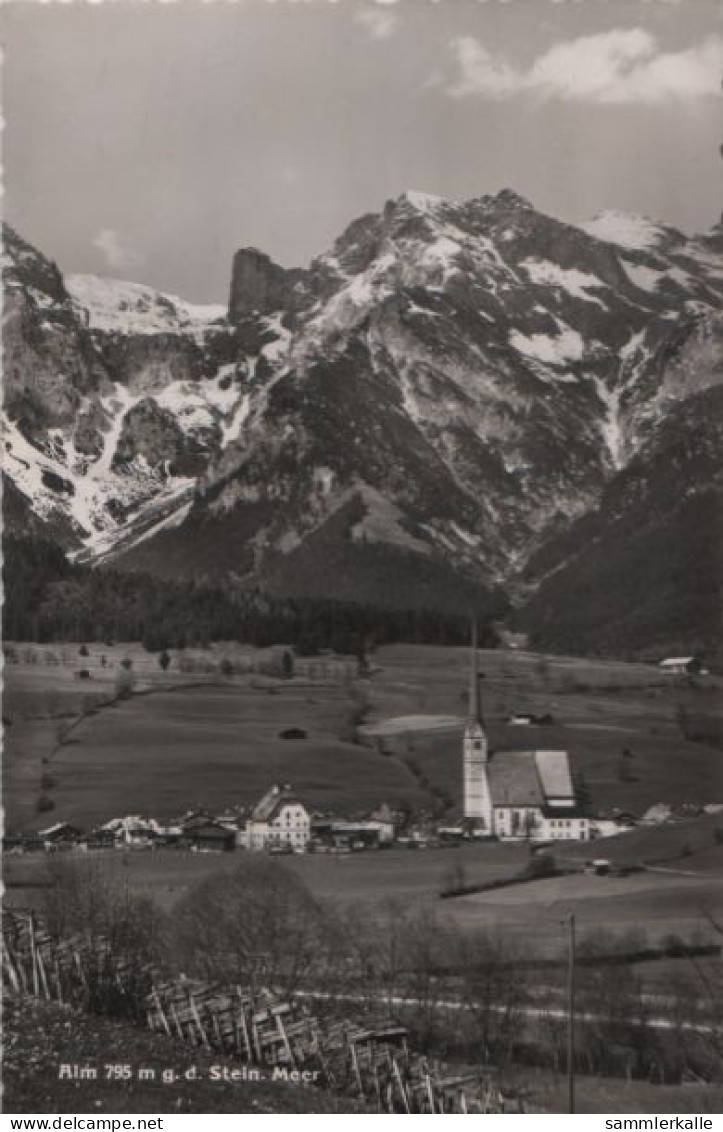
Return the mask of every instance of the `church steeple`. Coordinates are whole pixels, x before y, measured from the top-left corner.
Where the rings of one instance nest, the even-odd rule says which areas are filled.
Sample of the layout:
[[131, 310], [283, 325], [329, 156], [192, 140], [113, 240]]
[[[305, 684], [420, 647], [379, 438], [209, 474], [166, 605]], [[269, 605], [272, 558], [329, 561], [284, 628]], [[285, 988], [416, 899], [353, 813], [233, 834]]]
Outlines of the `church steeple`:
[[489, 756], [488, 745], [480, 708], [478, 658], [477, 624], [473, 619], [471, 639], [470, 676], [468, 716], [464, 732], [463, 747], [464, 812], [465, 817], [475, 822], [479, 826], [491, 833], [492, 812], [487, 772], [487, 765]]
[[478, 647], [477, 622], [475, 617], [472, 622], [471, 642], [470, 677], [469, 698], [468, 725], [481, 724], [481, 718], [479, 696]]

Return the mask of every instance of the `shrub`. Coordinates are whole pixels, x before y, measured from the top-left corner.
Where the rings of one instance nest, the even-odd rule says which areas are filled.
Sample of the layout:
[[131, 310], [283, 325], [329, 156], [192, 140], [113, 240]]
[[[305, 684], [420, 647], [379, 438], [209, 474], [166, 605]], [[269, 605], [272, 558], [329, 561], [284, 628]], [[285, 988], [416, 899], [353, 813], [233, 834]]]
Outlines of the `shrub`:
[[252, 854], [232, 870], [214, 873], [193, 887], [174, 908], [174, 947], [183, 967], [202, 978], [258, 985], [259, 980], [290, 990], [324, 958], [324, 939], [329, 935], [329, 914], [321, 909], [298, 876], [275, 862]]
[[42, 813], [55, 809], [55, 802], [46, 794], [44, 793], [39, 796], [36, 806], [36, 810], [38, 813]]
[[536, 879], [554, 876], [557, 874], [557, 867], [555, 859], [551, 854], [546, 853], [534, 855], [529, 861], [525, 870], [526, 875]]
[[171, 658], [168, 652], [165, 649], [160, 655], [158, 659], [158, 663], [163, 672], [166, 672], [169, 667], [171, 663]]
[[219, 668], [221, 674], [226, 677], [231, 677], [234, 673], [234, 665], [228, 658], [224, 658], [221, 662]]
[[307, 738], [307, 733], [303, 728], [292, 727], [281, 731], [279, 737], [286, 740], [301, 740]]
[[87, 669], [79, 669], [76, 676], [80, 679], [90, 679], [90, 671]]
[[89, 657], [89, 651], [87, 645], [84, 643], [79, 647], [78, 654], [83, 657]]

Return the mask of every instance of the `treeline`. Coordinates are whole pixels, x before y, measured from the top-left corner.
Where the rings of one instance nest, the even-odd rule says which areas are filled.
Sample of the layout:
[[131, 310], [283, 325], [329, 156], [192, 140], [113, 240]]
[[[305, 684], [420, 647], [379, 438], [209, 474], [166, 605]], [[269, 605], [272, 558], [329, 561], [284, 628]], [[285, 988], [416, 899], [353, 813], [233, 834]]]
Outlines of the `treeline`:
[[[121, 640], [140, 640], [150, 651], [206, 645], [216, 640], [233, 640], [262, 647], [283, 643], [295, 646], [301, 655], [313, 655], [326, 647], [340, 653], [359, 654], [376, 645], [397, 642], [455, 645], [469, 640], [469, 619], [426, 609], [390, 610], [364, 604], [307, 598], [276, 598], [259, 590], [243, 591], [230, 584], [160, 580], [149, 575], [126, 573], [102, 566], [94, 568], [69, 562], [60, 548], [50, 540], [8, 535], [4, 543], [4, 586], [3, 630], [5, 639], [38, 642], [82, 641], [108, 643]], [[483, 647], [497, 644], [488, 609], [477, 609]]]

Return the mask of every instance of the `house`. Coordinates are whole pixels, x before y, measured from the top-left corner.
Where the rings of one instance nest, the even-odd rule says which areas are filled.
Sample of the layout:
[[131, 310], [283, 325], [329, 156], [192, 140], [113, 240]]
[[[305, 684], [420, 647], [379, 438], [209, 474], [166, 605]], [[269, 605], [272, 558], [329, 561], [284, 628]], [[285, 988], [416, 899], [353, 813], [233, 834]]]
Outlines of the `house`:
[[260, 851], [287, 846], [296, 851], [302, 852], [306, 850], [311, 836], [311, 817], [308, 810], [288, 785], [283, 786], [273, 785], [254, 808], [247, 825], [246, 843], [248, 848], [255, 851]]
[[181, 843], [195, 851], [205, 851], [226, 852], [234, 850], [236, 846], [236, 831], [228, 828], [210, 818], [203, 819], [199, 817], [184, 825], [181, 837]]
[[671, 675], [707, 675], [708, 671], [704, 666], [700, 658], [693, 656], [685, 656], [681, 657], [676, 657], [666, 658], [659, 662], [659, 668], [663, 673]]
[[38, 839], [43, 843], [46, 849], [64, 847], [68, 847], [77, 844], [82, 835], [82, 831], [68, 822], [59, 822], [43, 830], [39, 831], [37, 835]]
[[79, 846], [84, 850], [89, 851], [99, 849], [114, 849], [116, 842], [116, 837], [115, 832], [111, 829], [102, 827], [88, 833], [82, 840]]
[[608, 813], [598, 813], [590, 819], [590, 838], [603, 838], [620, 834], [629, 831], [637, 825], [637, 819], [630, 813], [618, 810], [613, 810]]
[[135, 848], [142, 849], [151, 848], [155, 843], [160, 831], [158, 823], [153, 819], [146, 819], [138, 815], [131, 815], [121, 818], [110, 819], [102, 828], [113, 832], [116, 846], [120, 848]]
[[307, 848], [311, 835], [311, 815], [303, 803], [293, 792], [290, 786], [273, 785], [265, 794], [254, 809], [247, 824], [247, 844], [251, 850], [265, 850], [287, 846], [293, 850], [302, 851]]
[[480, 710], [477, 659], [476, 626], [473, 627], [468, 718], [463, 739], [464, 816], [474, 835], [511, 840], [588, 840], [590, 836], [590, 817], [578, 803], [572, 781], [568, 752], [559, 750], [531, 750], [490, 752], [486, 733]]
[[648, 825], [662, 824], [670, 820], [673, 811], [672, 806], [666, 803], [658, 803], [649, 807], [642, 816], [642, 823]]
[[530, 713], [513, 713], [506, 721], [509, 726], [531, 726], [537, 719]]
[[349, 821], [328, 820], [313, 823], [314, 834], [320, 841], [338, 848], [347, 847], [354, 849], [373, 848], [391, 844], [394, 839], [394, 827], [392, 823], [371, 820]]

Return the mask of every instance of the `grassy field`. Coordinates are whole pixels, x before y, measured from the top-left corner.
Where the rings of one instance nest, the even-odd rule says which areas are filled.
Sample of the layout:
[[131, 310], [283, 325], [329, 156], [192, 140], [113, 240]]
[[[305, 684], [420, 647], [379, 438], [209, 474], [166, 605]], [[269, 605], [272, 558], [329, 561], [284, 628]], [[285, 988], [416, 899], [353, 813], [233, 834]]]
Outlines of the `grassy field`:
[[[672, 872], [634, 873], [626, 877], [602, 877], [586, 874], [567, 875], [440, 901], [439, 894], [452, 876], [462, 870], [466, 883], [474, 885], [511, 877], [523, 869], [529, 857], [523, 845], [489, 844], [458, 849], [394, 850], [346, 855], [317, 855], [284, 858], [284, 867], [294, 870], [318, 899], [339, 908], [363, 908], [368, 917], [380, 916], [391, 902], [409, 912], [420, 912], [469, 930], [486, 929], [523, 940], [532, 936], [539, 954], [554, 954], [564, 947], [566, 914], [575, 911], [581, 937], [594, 938], [600, 930], [627, 933], [633, 930], [642, 942], [655, 946], [672, 933], [686, 940], [718, 941], [710, 919], [723, 920], [723, 875], [682, 875]], [[166, 911], [196, 883], [220, 871], [233, 869], [241, 858], [218, 854], [199, 854], [188, 851], [109, 851], [92, 855], [93, 865], [107, 871], [108, 878], [120, 875], [131, 893], [150, 897]], [[41, 854], [5, 857], [6, 902], [11, 905], [41, 907], [45, 890], [51, 879], [53, 862]]]
[[[300, 790], [313, 808], [359, 813], [383, 801], [433, 809], [461, 802], [460, 738], [466, 707], [468, 660], [466, 649], [399, 645], [378, 650], [370, 680], [352, 682], [345, 663], [322, 657], [291, 682], [241, 670], [262, 667], [270, 655], [230, 645], [173, 657], [169, 672], [162, 673], [155, 658], [137, 646], [92, 647], [87, 658], [70, 646], [18, 646], [18, 663], [6, 667], [5, 795], [8, 829], [40, 827], [51, 819], [35, 812], [41, 792], [52, 802], [52, 819], [62, 818], [89, 825], [129, 811], [171, 817], [201, 803], [211, 809], [254, 802], [273, 780], [284, 780]], [[584, 776], [595, 807], [619, 806], [640, 812], [657, 801], [723, 801], [722, 754], [713, 746], [682, 737], [680, 711], [721, 714], [723, 704], [715, 677], [697, 681], [663, 676], [652, 666], [539, 656], [492, 650], [481, 654], [483, 709], [494, 750], [560, 746], [570, 751], [574, 771]], [[108, 709], [100, 706], [114, 697], [124, 655], [132, 660], [137, 695]], [[555, 723], [547, 727], [512, 727], [503, 722], [511, 712], [552, 713]], [[300, 727], [308, 733], [305, 740], [287, 741], [278, 736], [285, 727]], [[226, 679], [218, 671], [223, 657], [232, 659], [237, 673]], [[81, 665], [91, 673], [88, 681], [76, 678]], [[83, 710], [84, 718], [68, 732], [73, 717]], [[361, 742], [352, 742], [357, 723]]]
[[[492, 750], [559, 748], [569, 750], [574, 773], [583, 774], [595, 807], [619, 806], [639, 813], [658, 801], [693, 802], [723, 801], [723, 754], [713, 746], [684, 739], [678, 719], [681, 708], [723, 716], [721, 690], [714, 677], [693, 685], [685, 678], [662, 676], [654, 666], [538, 656], [533, 654], [489, 651], [481, 653], [481, 699]], [[439, 649], [397, 645], [380, 650], [379, 663], [384, 669], [373, 678], [369, 722], [374, 727], [409, 713], [465, 716], [468, 657], [464, 649]], [[462, 720], [457, 729], [425, 730], [422, 723], [404, 733], [388, 733], [375, 741], [414, 767], [431, 786], [461, 802], [460, 740]], [[506, 726], [505, 719], [514, 712], [551, 713], [555, 722], [551, 727]]]
[[[295, 871], [319, 899], [340, 905], [350, 902], [371, 908], [387, 901], [396, 901], [408, 908], [440, 908], [439, 893], [445, 886], [451, 871], [462, 867], [469, 883], [479, 883], [511, 876], [523, 868], [528, 858], [527, 848], [520, 845], [491, 844], [453, 849], [438, 849], [415, 851], [400, 849], [344, 855], [314, 855], [283, 858], [284, 867]], [[96, 863], [111, 876], [120, 875], [132, 893], [150, 896], [164, 908], [169, 908], [195, 883], [221, 870], [233, 869], [241, 856], [180, 850], [121, 852], [110, 850], [92, 853], [91, 858], [72, 854], [75, 859]], [[9, 855], [4, 860], [8, 903], [25, 906], [41, 902], [43, 890], [51, 881], [53, 859], [40, 853], [17, 856]], [[448, 901], [443, 904], [445, 909], [458, 901]]]

